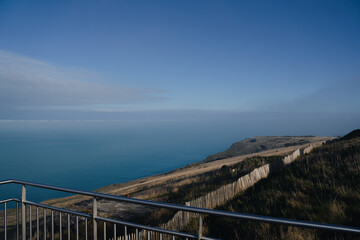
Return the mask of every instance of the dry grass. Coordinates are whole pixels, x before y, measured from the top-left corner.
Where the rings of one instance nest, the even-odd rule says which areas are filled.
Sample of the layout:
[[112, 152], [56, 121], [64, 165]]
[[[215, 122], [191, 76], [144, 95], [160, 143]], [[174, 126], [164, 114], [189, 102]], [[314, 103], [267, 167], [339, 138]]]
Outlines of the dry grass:
[[[335, 141], [317, 149], [299, 159], [281, 172], [277, 173], [262, 181], [250, 189], [240, 194], [233, 200], [224, 205], [219, 209], [248, 213], [303, 220], [360, 227], [360, 138]], [[221, 218], [209, 217], [205, 220], [207, 232], [211, 236], [228, 239], [238, 239], [238, 235], [243, 239], [360, 239], [360, 236], [324, 231], [306, 229], [284, 226]]]

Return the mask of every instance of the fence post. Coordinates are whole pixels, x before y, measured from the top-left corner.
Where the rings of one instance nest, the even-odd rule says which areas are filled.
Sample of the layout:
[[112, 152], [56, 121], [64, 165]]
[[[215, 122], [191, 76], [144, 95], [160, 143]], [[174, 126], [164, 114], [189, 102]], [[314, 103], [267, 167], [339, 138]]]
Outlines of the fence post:
[[26, 187], [27, 186], [23, 185], [22, 186], [21, 200], [22, 206], [21, 204], [22, 208], [21, 206], [22, 214], [21, 212], [22, 218], [22, 240], [26, 240], [26, 209], [25, 205], [26, 197]]
[[97, 240], [97, 219], [96, 221], [97, 213], [97, 200], [94, 196], [93, 199], [93, 239], [96, 240]]

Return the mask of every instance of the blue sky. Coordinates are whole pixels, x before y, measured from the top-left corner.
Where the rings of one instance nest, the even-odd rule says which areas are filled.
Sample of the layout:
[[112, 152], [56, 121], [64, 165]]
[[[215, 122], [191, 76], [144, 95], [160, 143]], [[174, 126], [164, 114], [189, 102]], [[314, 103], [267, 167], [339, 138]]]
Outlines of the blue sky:
[[154, 118], [160, 119], [171, 116], [193, 116], [214, 117], [226, 113], [228, 117], [243, 113], [261, 113], [271, 117], [274, 113], [325, 114], [322, 116], [349, 114], [360, 119], [360, 4], [359, 0], [335, 1], [330, 0], [266, 1], [64, 1], [20, 1], [1, 0], [0, 5], [0, 119], [122, 119], [132, 114], [132, 119]]

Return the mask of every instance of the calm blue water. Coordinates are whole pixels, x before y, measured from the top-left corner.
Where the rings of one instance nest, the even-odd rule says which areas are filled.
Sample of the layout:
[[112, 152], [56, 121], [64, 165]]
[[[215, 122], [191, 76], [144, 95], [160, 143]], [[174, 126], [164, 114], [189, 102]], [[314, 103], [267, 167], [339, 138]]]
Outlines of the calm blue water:
[[[254, 114], [246, 116], [240, 116], [234, 120], [223, 119], [211, 121], [97, 121], [0, 121], [0, 179], [19, 179], [83, 190], [91, 191], [107, 185], [124, 182], [151, 175], [167, 172], [194, 162], [201, 161], [209, 155], [225, 150], [234, 142], [249, 137], [269, 135], [302, 135], [335, 136], [342, 135], [358, 127], [358, 118], [350, 118], [346, 124], [336, 124], [340, 119], [329, 116], [323, 119], [316, 115], [308, 118], [289, 114], [280, 117], [276, 114], [265, 117]], [[29, 188], [28, 193], [28, 200], [36, 201], [65, 196], [66, 194], [39, 189]], [[20, 197], [21, 186], [8, 185], [0, 187], [0, 199], [11, 197]]]
[[[233, 137], [216, 126], [195, 122], [77, 122], [37, 122], [1, 122], [0, 127], [0, 179], [8, 179], [13, 178], [84, 190], [93, 190], [111, 184], [124, 182], [151, 175], [167, 172], [194, 162], [200, 161], [209, 155], [225, 149], [235, 140], [241, 139], [241, 133], [231, 130]], [[28, 189], [28, 199], [35, 201], [40, 201], [51, 198], [66, 196], [66, 194], [32, 188]], [[0, 186], [0, 199], [13, 196], [20, 197], [20, 186], [14, 185]]]

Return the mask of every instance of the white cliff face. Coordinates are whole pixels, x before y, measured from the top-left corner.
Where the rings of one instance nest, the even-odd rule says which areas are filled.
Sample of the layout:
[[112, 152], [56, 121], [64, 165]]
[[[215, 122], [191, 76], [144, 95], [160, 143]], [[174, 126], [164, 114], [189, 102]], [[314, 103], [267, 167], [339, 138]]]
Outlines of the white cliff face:
[[[278, 171], [282, 169], [282, 168], [296, 160], [300, 156], [309, 153], [315, 147], [320, 144], [314, 144], [302, 149], [298, 149], [291, 154], [283, 158], [282, 164], [277, 163], [267, 164], [262, 166], [255, 169], [251, 172], [241, 177], [237, 181], [223, 186], [218, 189], [208, 193], [206, 195], [185, 203], [188, 206], [203, 208], [207, 208], [212, 209], [220, 205], [221, 205], [235, 197], [239, 192], [244, 191], [254, 185], [262, 179], [267, 178], [271, 171]], [[173, 230], [178, 231], [185, 227], [189, 223], [191, 219], [197, 216], [196, 214], [188, 212], [182, 212], [178, 211], [174, 216], [174, 217], [165, 224], [161, 225], [161, 228], [169, 229]]]

